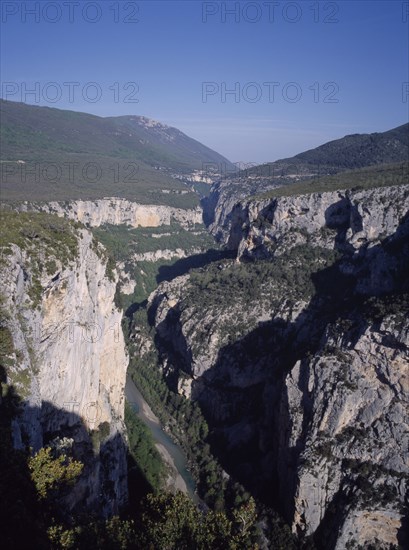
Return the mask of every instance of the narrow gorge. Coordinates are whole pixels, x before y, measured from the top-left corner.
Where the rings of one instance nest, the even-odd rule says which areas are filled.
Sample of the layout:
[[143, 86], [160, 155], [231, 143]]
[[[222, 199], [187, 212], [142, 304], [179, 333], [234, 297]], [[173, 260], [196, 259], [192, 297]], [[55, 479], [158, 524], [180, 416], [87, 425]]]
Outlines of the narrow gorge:
[[[351, 190], [239, 201], [227, 215], [215, 213], [224, 224], [209, 227], [235, 255], [235, 259], [223, 258], [161, 283], [149, 296], [144, 322], [141, 308], [131, 323], [128, 347], [124, 341], [122, 315], [116, 304], [118, 275], [106, 252], [89, 230], [69, 219], [81, 218], [90, 227], [104, 227], [105, 222], [159, 228], [165, 236], [172, 234], [172, 217], [181, 229], [194, 232], [200, 220], [200, 210], [180, 214], [165, 206], [138, 218], [144, 207], [110, 199], [85, 207], [83, 203], [22, 206], [20, 214], [5, 212], [9, 228], [21, 223], [18, 239], [11, 239], [2, 261], [3, 329], [9, 336], [7, 382], [24, 398], [24, 407], [13, 423], [13, 441], [16, 449], [28, 443], [35, 450], [45, 445], [60, 446], [85, 464], [86, 473], [65, 498], [66, 506], [98, 509], [108, 518], [127, 502], [126, 430], [124, 424], [124, 391], [129, 354], [140, 362], [152, 365], [152, 349], [158, 354], [158, 366], [170, 390], [200, 407], [210, 429], [209, 442], [223, 469], [246, 487], [266, 505], [275, 507], [291, 525], [294, 535], [303, 539], [313, 534], [317, 547], [339, 549], [377, 543], [382, 548], [404, 542], [408, 483], [407, 451], [409, 444], [407, 427], [395, 419], [408, 416], [408, 347], [407, 302], [409, 186], [396, 186], [360, 191]], [[169, 417], [165, 422], [184, 447], [173, 420]], [[195, 472], [193, 456], [188, 461]]]
[[[408, 125], [374, 136], [348, 136], [297, 156], [222, 177], [216, 169], [205, 174], [198, 163], [196, 143], [174, 129], [142, 117], [120, 117], [114, 122], [99, 122], [113, 140], [131, 139], [127, 155], [151, 145], [146, 181], [112, 197], [109, 186], [84, 191], [79, 199], [75, 186], [57, 190], [55, 200], [44, 200], [47, 189], [37, 188], [22, 201], [17, 188], [2, 206], [1, 279], [0, 462], [10, 474], [1, 476], [2, 514], [11, 518], [4, 538], [9, 548], [85, 549], [288, 550], [402, 550], [409, 545], [409, 240]], [[181, 156], [163, 167], [160, 163], [168, 141]], [[56, 109], [47, 128], [52, 136], [61, 116]], [[88, 119], [87, 138], [91, 144], [95, 134]], [[213, 152], [204, 147], [202, 166]]]
[[[408, 448], [409, 444], [407, 424], [398, 420], [408, 418], [409, 363], [407, 302], [409, 263], [409, 189], [408, 185], [358, 191], [318, 193], [236, 203], [225, 223], [230, 229], [223, 237], [227, 245], [237, 251], [237, 260], [220, 263], [163, 284], [149, 297], [148, 312], [155, 326], [163, 373], [176, 391], [199, 403], [212, 430], [213, 443], [226, 469], [268, 504], [276, 506], [292, 525], [293, 532], [304, 537], [315, 533], [317, 547], [339, 549], [377, 544], [384, 548], [407, 541]], [[216, 224], [212, 230], [222, 236]]]

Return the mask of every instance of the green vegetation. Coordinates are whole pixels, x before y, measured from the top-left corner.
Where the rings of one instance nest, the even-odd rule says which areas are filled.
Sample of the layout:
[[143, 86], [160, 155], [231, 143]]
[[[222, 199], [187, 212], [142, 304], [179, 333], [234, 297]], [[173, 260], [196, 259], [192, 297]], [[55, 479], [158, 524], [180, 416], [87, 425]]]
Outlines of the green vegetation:
[[[159, 358], [156, 350], [140, 355], [133, 341], [129, 342], [130, 360], [128, 371], [140, 391], [162, 424], [172, 435], [183, 450], [188, 462], [190, 471], [196, 482], [199, 495], [213, 510], [227, 510], [244, 503], [248, 501], [250, 494], [238, 483], [232, 478], [227, 479], [220, 465], [213, 455], [209, 442], [209, 428], [198, 404], [174, 392], [167, 384], [159, 368]], [[133, 323], [142, 339], [152, 337], [152, 330], [148, 323], [146, 309], [140, 309], [134, 314]]]
[[40, 302], [42, 291], [40, 280], [43, 271], [47, 271], [50, 275], [54, 275], [57, 266], [54, 258], [58, 259], [65, 266], [78, 256], [78, 230], [79, 225], [58, 217], [47, 214], [37, 213], [18, 213], [11, 211], [0, 211], [0, 228], [1, 234], [0, 245], [3, 255], [2, 262], [6, 262], [5, 257], [12, 253], [11, 244], [15, 244], [27, 253], [32, 277], [29, 294], [33, 302], [33, 307], [37, 307]]
[[99, 424], [98, 428], [94, 430], [90, 430], [89, 434], [92, 444], [93, 449], [95, 454], [99, 453], [101, 444], [109, 437], [110, 431], [110, 427], [108, 422], [104, 422]]
[[155, 261], [132, 261], [132, 255], [166, 249], [173, 250], [179, 248], [188, 252], [199, 249], [204, 251], [218, 248], [213, 239], [202, 224], [197, 224], [189, 230], [183, 228], [180, 224], [173, 222], [169, 225], [149, 228], [134, 228], [124, 225], [115, 226], [108, 224], [92, 230], [95, 236], [106, 248], [110, 257], [117, 263], [123, 262], [125, 266], [125, 272], [136, 282], [133, 295], [122, 295], [118, 297], [118, 305], [125, 309], [135, 303], [142, 303], [157, 286], [158, 282], [184, 273], [188, 267], [187, 263], [192, 260], [187, 259], [182, 262], [176, 258], [168, 260], [162, 259]]
[[[42, 213], [19, 213], [12, 211], [6, 211], [2, 210], [0, 213], [0, 221], [1, 237], [0, 244], [3, 249], [3, 253], [6, 255], [11, 253], [10, 245], [14, 244], [33, 255], [39, 255], [38, 247], [42, 248], [43, 253], [47, 252], [46, 256], [50, 257], [53, 256], [59, 259], [63, 263], [67, 263], [76, 257], [78, 253], [77, 229], [80, 225], [66, 220], [66, 219]], [[44, 267], [54, 268], [55, 263], [51, 262]]]
[[216, 188], [224, 197], [252, 197], [258, 199], [360, 187], [365, 188], [396, 185], [408, 182], [409, 134], [409, 123], [386, 132], [370, 134], [356, 134], [332, 141], [314, 149], [303, 152], [293, 157], [244, 169], [228, 176]]
[[391, 295], [369, 297], [364, 303], [362, 307], [363, 315], [367, 322], [372, 323], [380, 322], [384, 317], [392, 315], [395, 317], [396, 322], [402, 324], [407, 318], [407, 314], [409, 310], [409, 292], [402, 292]]
[[[130, 469], [135, 468], [141, 473], [153, 491], [157, 491], [163, 486], [164, 466], [159, 453], [156, 448], [150, 431], [134, 412], [129, 404], [126, 402], [125, 411], [125, 421], [129, 443], [129, 453], [134, 462]], [[131, 470], [128, 474], [132, 475]]]
[[[210, 446], [206, 441], [208, 434], [208, 426], [197, 404], [192, 402], [170, 390], [163, 379], [158, 368], [156, 355], [152, 353], [145, 355], [141, 358], [133, 355], [131, 346], [131, 359], [128, 371], [146, 400], [160, 420], [162, 424], [168, 428], [181, 446], [187, 457], [190, 466], [191, 472], [197, 483], [200, 496], [211, 506], [221, 510], [225, 504], [227, 485], [220, 466], [211, 454]], [[244, 491], [240, 488], [239, 493], [243, 495]], [[139, 310], [142, 316], [143, 310]]]
[[149, 127], [143, 117], [131, 116], [104, 118], [87, 114], [0, 100], [1, 122], [1, 159], [3, 171], [2, 194], [5, 201], [19, 201], [23, 200], [40, 201], [78, 199], [95, 199], [113, 195], [134, 200], [143, 204], [165, 204], [182, 208], [190, 208], [198, 204], [198, 196], [178, 179], [171, 176], [175, 173], [184, 174], [201, 168], [204, 162], [230, 164], [222, 156], [175, 129], [162, 126]]
[[[369, 508], [376, 509], [380, 506], [385, 507], [397, 501], [397, 485], [403, 480], [408, 481], [409, 476], [402, 472], [398, 472], [385, 468], [381, 465], [366, 461], [361, 461], [354, 459], [343, 459], [342, 464], [343, 470], [349, 470], [354, 477], [353, 483], [357, 490], [355, 490], [355, 499], [359, 499], [365, 507]], [[382, 480], [386, 477], [391, 477], [395, 478], [395, 482], [391, 485]]]
[[105, 273], [109, 280], [112, 282], [115, 280], [114, 271], [116, 267], [116, 264], [114, 259], [110, 256], [108, 256]]
[[[196, 270], [192, 272], [186, 294], [183, 300], [182, 308], [190, 307], [199, 302], [203, 308], [211, 307], [228, 308], [232, 295], [238, 303], [248, 304], [266, 298], [270, 304], [279, 304], [283, 295], [293, 301], [310, 298], [315, 293], [315, 287], [312, 280], [312, 274], [319, 270], [331, 266], [338, 258], [338, 254], [334, 251], [306, 245], [299, 245], [272, 260], [260, 260], [248, 263], [227, 262], [223, 264], [215, 263], [202, 270]], [[274, 284], [274, 295], [271, 291]]]
[[[68, 518], [58, 508], [58, 494], [66, 496], [83, 469], [83, 464], [65, 455], [55, 455], [49, 447], [32, 456], [27, 451], [15, 451], [11, 446], [10, 423], [19, 404], [13, 388], [2, 382], [1, 406], [6, 412], [0, 419], [0, 462], [14, 477], [18, 501], [24, 503], [21, 512], [17, 505], [6, 511], [3, 503], [0, 516], [10, 517], [13, 530], [34, 509], [33, 518], [28, 520], [27, 533], [34, 533], [32, 543], [36, 548], [179, 549], [256, 549], [258, 512], [255, 502], [247, 490], [223, 471], [211, 445], [217, 439], [197, 404], [176, 393], [173, 369], [161, 373], [158, 352], [152, 351], [142, 354], [136, 340], [128, 343], [131, 358], [129, 372], [148, 403], [184, 451], [201, 497], [210, 509], [202, 512], [183, 494], [160, 493], [166, 472], [150, 432], [127, 404], [125, 418], [129, 438], [128, 461], [130, 485], [141, 482], [139, 494], [125, 513], [104, 521], [77, 516]], [[200, 307], [203, 312], [216, 316], [231, 309], [232, 295], [238, 308], [248, 312], [255, 302], [273, 315], [274, 309], [284, 305], [291, 319], [291, 308], [318, 297], [307, 314], [318, 324], [329, 327], [326, 307], [345, 324], [345, 330], [354, 330], [353, 324], [342, 318], [343, 286], [338, 284], [336, 264], [339, 258], [338, 252], [311, 246], [307, 244], [296, 246], [271, 261], [240, 263], [221, 260], [200, 269], [193, 270], [178, 313]], [[167, 227], [134, 229], [124, 226], [107, 226], [95, 229], [94, 233], [109, 251], [106, 274], [112, 279], [115, 262], [124, 262], [126, 270], [137, 283], [136, 292], [125, 300], [143, 302], [163, 274], [162, 268], [175, 262], [132, 262], [132, 255], [164, 249], [209, 249], [214, 243], [200, 225], [190, 232], [175, 224]], [[11, 253], [10, 243], [15, 243], [28, 253], [31, 263], [34, 308], [39, 302], [42, 290], [38, 277], [45, 271], [54, 275], [60, 260], [64, 265], [78, 254], [77, 226], [52, 215], [3, 213], [5, 256]], [[266, 196], [286, 196], [299, 193], [345, 188], [355, 189], [407, 183], [407, 164], [394, 164], [356, 170], [276, 189]], [[254, 345], [274, 343], [274, 329], [266, 322], [266, 331], [252, 332], [258, 321], [249, 314], [221, 321], [220, 335], [231, 351], [237, 340], [248, 335]], [[355, 477], [363, 499], [368, 505], [385, 504], [396, 500], [396, 489], [391, 486], [372, 483], [376, 472], [368, 464], [342, 463]], [[87, 143], [79, 140], [74, 149], [74, 141], [54, 142], [47, 133], [39, 134], [33, 130], [28, 139], [37, 151], [28, 151], [34, 162], [39, 150], [57, 158], [66, 153], [95, 159], [104, 148], [85, 153]], [[404, 316], [407, 311], [407, 295], [398, 299], [370, 298], [357, 304], [369, 320], [378, 320], [388, 313]], [[294, 550], [296, 545], [288, 527], [270, 510], [264, 519], [273, 548]], [[291, 336], [282, 335], [295, 327], [282, 321], [279, 346], [274, 347], [280, 370], [295, 363], [285, 356], [304, 355], [303, 342], [293, 351]], [[333, 459], [336, 443], [366, 437], [364, 428], [348, 427], [333, 441], [321, 438], [315, 448], [316, 455]], [[126, 117], [112, 127], [124, 132], [121, 144], [111, 151], [115, 158], [127, 161], [130, 149], [125, 134], [133, 131], [133, 121]], [[328, 345], [323, 352], [343, 363], [337, 380], [351, 391], [355, 388], [348, 375], [348, 355]], [[8, 357], [14, 354], [13, 339], [6, 322], [2, 322], [0, 333], [1, 364], [8, 367]], [[132, 317], [136, 332], [152, 341], [155, 336], [147, 320], [147, 312], [139, 306]], [[95, 454], [109, 435], [109, 425], [105, 422], [89, 434]], [[30, 382], [30, 371], [20, 369], [10, 381], [19, 388], [22, 398]], [[154, 193], [161, 194], [162, 179], [156, 186], [138, 187], [135, 195], [149, 202]], [[159, 149], [146, 152], [143, 162], [170, 162], [171, 156]], [[26, 138], [6, 125], [5, 136], [17, 151]], [[13, 500], [12, 483], [2, 475], [0, 479], [0, 492], [9, 501]], [[311, 354], [321, 334], [319, 326], [306, 345]], [[181, 189], [172, 187], [169, 195], [176, 199], [186, 196], [186, 205], [192, 197], [178, 194]], [[65, 114], [65, 124], [77, 124], [76, 114]], [[110, 149], [109, 138], [102, 132], [103, 145]], [[102, 186], [85, 193], [107, 193]], [[6, 541], [11, 543], [13, 533], [10, 526]], [[222, 445], [217, 455], [226, 460]], [[353, 154], [348, 163], [359, 162]], [[104, 124], [91, 119], [88, 124]], [[310, 155], [308, 162], [320, 159]], [[260, 219], [257, 223], [264, 225], [269, 222]], [[252, 348], [246, 344], [242, 346], [253, 353]], [[108, 154], [101, 162], [110, 162]]]
[[135, 288], [134, 292], [131, 296], [122, 298], [122, 306], [133, 303], [141, 303], [145, 301], [153, 291], [157, 288], [159, 275], [160, 271], [163, 266], [171, 266], [175, 264], [177, 260], [159, 260], [155, 262], [143, 261], [135, 262], [131, 267], [130, 273], [131, 277], [135, 282]]
[[407, 162], [409, 150], [409, 124], [408, 123], [382, 133], [348, 135], [342, 138], [328, 142], [316, 148], [298, 154], [290, 158], [279, 160], [249, 169], [245, 172], [251, 176], [257, 175], [273, 177], [277, 176], [285, 177], [291, 174], [303, 177], [311, 173], [317, 175], [321, 173], [332, 174], [349, 170], [355, 170], [372, 166], [393, 165], [397, 163]]
[[159, 124], [153, 128], [147, 124], [148, 120], [141, 116], [100, 117], [84, 113], [37, 106], [2, 100], [0, 103], [2, 118], [4, 157], [10, 159], [23, 152], [31, 158], [42, 153], [59, 152], [74, 154], [92, 153], [100, 157], [130, 159], [143, 163], [159, 172], [165, 168], [184, 173], [188, 173], [195, 169], [201, 169], [203, 162], [228, 162], [225, 158], [176, 129]]
[[166, 249], [174, 250], [178, 248], [185, 250], [190, 250], [195, 248], [199, 248], [207, 249], [214, 245], [214, 241], [202, 224], [198, 224], [190, 229], [187, 230], [177, 223], [173, 222], [169, 225], [149, 228], [134, 228], [124, 225], [112, 225], [108, 224], [98, 228], [94, 228], [93, 232], [100, 242], [104, 244], [116, 261], [128, 261], [133, 253], [141, 254], [147, 252], [153, 252]]
[[11, 384], [15, 387], [18, 394], [20, 398], [25, 399], [30, 395], [31, 385], [33, 374], [29, 367], [25, 368], [20, 368], [14, 369], [7, 369], [7, 373]]
[[0, 402], [0, 514], [2, 520], [2, 529], [1, 533], [2, 545], [6, 548], [29, 548], [29, 543], [36, 548], [44, 548], [45, 529], [43, 528], [41, 514], [38, 504], [38, 496], [28, 468], [28, 455], [26, 451], [14, 449], [12, 439], [12, 422], [20, 411], [21, 401], [13, 387], [7, 384], [6, 374], [4, 368], [0, 366], [1, 397]]
[[14, 345], [12, 335], [9, 328], [3, 325], [0, 318], [0, 363], [4, 368], [11, 364], [10, 356], [14, 353]]
[[87, 550], [91, 548], [106, 550], [142, 550], [137, 541], [138, 539], [135, 530], [135, 523], [133, 520], [123, 519], [118, 516], [114, 516], [104, 521], [74, 522], [74, 525], [64, 524], [54, 524], [47, 528], [48, 541], [44, 548], [49, 548], [53, 550]]
[[158, 496], [148, 495], [142, 517], [147, 545], [152, 544], [155, 549], [202, 550], [240, 550], [245, 548], [249, 550], [255, 550], [259, 547], [256, 542], [257, 535], [255, 527], [257, 516], [255, 503], [252, 498], [245, 504], [228, 514], [210, 511], [206, 514], [200, 513], [190, 500], [181, 493], [174, 495], [167, 494]]
[[315, 177], [273, 189], [253, 198], [261, 200], [278, 197], [284, 197], [314, 193], [319, 193], [339, 190], [340, 189], [350, 189], [355, 191], [380, 187], [386, 187], [396, 185], [409, 184], [409, 164], [407, 162], [388, 165], [375, 166], [342, 172], [332, 176], [325, 176]]
[[407, 123], [400, 126], [384, 132], [368, 134], [352, 134], [336, 140], [331, 141], [311, 150], [299, 154], [292, 158], [307, 164], [317, 166], [327, 165], [336, 166], [342, 169], [353, 169], [371, 165], [388, 164], [407, 159], [409, 143], [409, 124]]
[[[237, 550], [242, 548], [257, 549], [257, 513], [254, 501], [250, 499], [244, 504], [235, 507], [227, 512], [199, 511], [186, 495], [179, 493], [174, 495], [167, 493], [149, 494], [140, 502], [136, 511], [123, 511], [120, 516], [115, 516], [103, 521], [89, 516], [67, 514], [60, 504], [61, 497], [68, 495], [70, 490], [75, 490], [75, 485], [83, 469], [83, 464], [64, 454], [58, 455], [47, 446], [31, 456], [27, 450], [14, 450], [11, 437], [11, 424], [21, 404], [12, 387], [4, 385], [4, 371], [0, 370], [3, 391], [0, 403], [0, 488], [2, 497], [0, 501], [0, 511], [3, 522], [2, 531], [2, 544], [8, 548], [35, 548], [41, 550], [85, 550], [92, 548], [107, 550], [185, 549], [190, 550], [224, 549]], [[140, 425], [132, 435], [140, 438]], [[138, 448], [141, 443], [134, 440]]]
[[[186, 191], [186, 187], [179, 181], [158, 171], [141, 166], [136, 167], [135, 161], [104, 157], [95, 157], [90, 154], [71, 154], [67, 157], [61, 153], [60, 155], [48, 155], [42, 160], [28, 160], [26, 164], [22, 165], [8, 159], [1, 162], [3, 173], [2, 193], [4, 203], [16, 204], [26, 201], [46, 204], [50, 199], [58, 201], [71, 200], [94, 200], [113, 195], [142, 204], [165, 205], [185, 209], [196, 208], [199, 203], [199, 198], [194, 192]], [[51, 175], [46, 179], [42, 175], [48, 171], [52, 174], [54, 170], [59, 170], [53, 180]], [[76, 175], [76, 180], [72, 181], [71, 171]], [[135, 169], [137, 175], [131, 175]], [[26, 157], [22, 154], [17, 156]]]
[[33, 456], [29, 458], [28, 465], [31, 475], [40, 499], [44, 499], [48, 498], [63, 484], [67, 484], [72, 485], [81, 473], [84, 465], [81, 462], [72, 460], [72, 458], [62, 455], [56, 457], [52, 456], [52, 450], [49, 446], [41, 449]]
[[148, 495], [141, 504], [141, 512], [133, 519], [123, 519], [117, 516], [103, 522], [92, 522], [69, 527], [59, 524], [51, 526], [47, 532], [53, 548], [58, 549], [86, 550], [91, 547], [106, 550], [166, 550], [240, 550], [245, 548], [249, 550], [257, 550], [258, 546], [256, 542], [257, 534], [255, 524], [257, 517], [253, 500], [246, 505], [234, 510], [231, 515], [210, 511], [206, 513], [200, 512], [186, 496], [180, 493], [174, 494]]

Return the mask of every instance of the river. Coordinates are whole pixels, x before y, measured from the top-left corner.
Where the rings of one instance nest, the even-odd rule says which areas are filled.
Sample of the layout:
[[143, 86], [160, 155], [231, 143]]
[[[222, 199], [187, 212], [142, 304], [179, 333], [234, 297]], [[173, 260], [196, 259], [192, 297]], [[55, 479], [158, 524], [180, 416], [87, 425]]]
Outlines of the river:
[[156, 447], [160, 453], [164, 461], [174, 473], [168, 477], [168, 486], [186, 493], [197, 505], [200, 501], [195, 491], [196, 487], [195, 483], [190, 473], [187, 468], [187, 461], [179, 446], [174, 443], [167, 433], [163, 430], [157, 417], [156, 417], [129, 375], [128, 374], [126, 382], [125, 393], [126, 399], [138, 416], [151, 431]]

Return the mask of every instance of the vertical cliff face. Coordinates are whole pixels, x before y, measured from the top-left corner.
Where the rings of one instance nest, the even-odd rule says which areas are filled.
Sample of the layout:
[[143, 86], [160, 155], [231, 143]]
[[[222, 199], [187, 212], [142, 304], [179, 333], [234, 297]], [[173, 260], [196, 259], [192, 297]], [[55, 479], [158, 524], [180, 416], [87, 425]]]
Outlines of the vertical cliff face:
[[340, 550], [352, 543], [364, 545], [377, 540], [384, 545], [402, 543], [404, 539], [406, 496], [409, 481], [408, 458], [409, 439], [406, 420], [409, 413], [408, 393], [409, 387], [409, 354], [408, 324], [403, 314], [385, 314], [380, 322], [368, 324], [356, 313], [350, 317], [350, 327], [340, 326], [343, 321], [331, 324], [315, 355], [298, 361], [286, 378], [280, 405], [279, 424], [280, 442], [278, 452], [279, 487], [293, 520], [293, 528], [301, 533], [323, 533], [332, 546]]
[[[249, 189], [246, 187], [242, 190], [241, 181], [227, 180], [218, 182], [212, 186], [211, 192], [207, 198], [202, 201], [204, 212], [204, 221], [209, 227], [210, 232], [214, 235], [217, 240], [226, 243], [230, 240], [231, 241], [233, 228], [240, 229], [240, 224], [237, 223], [240, 218], [244, 222], [243, 210], [245, 210], [245, 204], [246, 198], [249, 194]], [[240, 236], [236, 243], [231, 242], [231, 249], [235, 248], [240, 240]]]
[[122, 314], [114, 304], [116, 273], [108, 273], [102, 248], [94, 242], [91, 234], [83, 229], [76, 229], [68, 223], [56, 226], [53, 217], [40, 215], [40, 225], [35, 215], [30, 215], [23, 228], [10, 237], [8, 245], [4, 250], [1, 267], [3, 327], [13, 338], [6, 360], [7, 383], [13, 386], [23, 401], [21, 413], [14, 421], [13, 438], [15, 447], [31, 446], [35, 451], [47, 444], [63, 447], [85, 464], [84, 472], [74, 489], [66, 498], [66, 503], [70, 509], [81, 507], [105, 514], [114, 513], [127, 499], [126, 455], [124, 441], [124, 391], [127, 363], [127, 357], [121, 325]]
[[407, 493], [409, 485], [408, 438], [409, 398], [408, 282], [409, 262], [409, 186], [397, 186], [363, 191], [340, 191], [239, 203], [229, 222], [233, 224], [223, 239], [239, 247], [236, 262], [222, 262], [160, 286], [150, 297], [150, 309], [163, 359], [163, 369], [172, 381], [177, 377], [180, 392], [199, 402], [210, 423], [212, 432], [227, 467], [262, 497], [274, 501], [300, 536], [314, 534], [317, 546], [326, 550], [373, 545], [380, 548], [407, 544]]
[[[292, 246], [307, 243], [308, 237], [315, 236], [310, 241], [313, 246], [335, 247], [353, 253], [375, 245], [381, 240], [395, 231], [409, 208], [409, 185], [356, 191], [351, 190], [310, 194], [298, 196], [281, 197], [259, 201], [249, 201], [242, 205], [243, 220], [240, 226], [241, 234], [237, 243], [238, 257], [261, 258], [271, 258]], [[231, 228], [228, 239], [232, 240], [238, 232], [238, 221], [233, 219], [235, 226]]]
[[174, 221], [185, 227], [202, 223], [202, 211], [200, 207], [192, 209], [184, 209], [161, 205], [150, 205], [142, 204], [116, 197], [103, 198], [105, 199], [66, 201], [62, 202], [52, 201], [45, 203], [35, 203], [25, 202], [18, 206], [18, 210], [24, 212], [30, 211], [50, 213], [86, 224], [91, 227], [98, 227], [104, 224], [119, 225], [123, 224], [135, 227], [155, 227], [169, 224]]

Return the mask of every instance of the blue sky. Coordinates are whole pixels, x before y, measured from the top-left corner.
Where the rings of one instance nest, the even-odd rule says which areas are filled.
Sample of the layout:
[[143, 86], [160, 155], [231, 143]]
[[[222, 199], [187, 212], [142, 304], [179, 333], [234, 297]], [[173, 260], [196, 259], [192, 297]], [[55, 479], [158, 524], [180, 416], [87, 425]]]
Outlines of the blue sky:
[[[409, 117], [409, 21], [409, 3], [400, 1], [346, 1], [330, 2], [298, 1], [220, 2], [182, 1], [73, 1], [23, 2], [2, 0], [1, 70], [2, 98], [110, 116], [133, 114], [145, 115], [178, 128], [236, 162], [266, 162], [289, 156], [350, 133], [383, 131], [407, 122]], [[35, 94], [26, 93], [34, 88]]]

